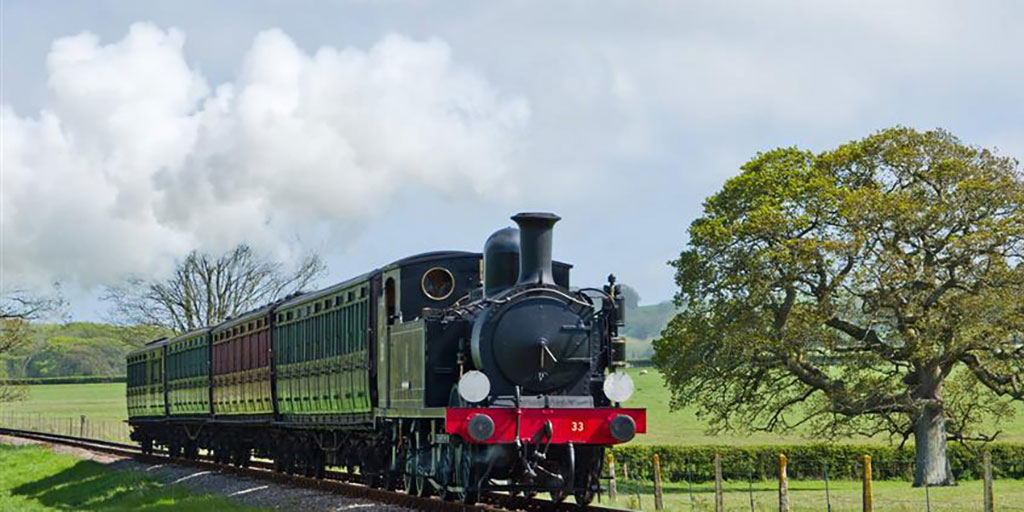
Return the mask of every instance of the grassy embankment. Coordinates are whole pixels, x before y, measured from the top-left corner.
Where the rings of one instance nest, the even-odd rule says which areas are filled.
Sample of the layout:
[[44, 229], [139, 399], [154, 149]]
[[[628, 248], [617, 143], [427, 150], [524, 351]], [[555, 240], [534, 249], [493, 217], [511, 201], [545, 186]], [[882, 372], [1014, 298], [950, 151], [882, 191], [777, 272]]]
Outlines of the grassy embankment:
[[225, 512], [259, 510], [242, 506], [222, 497], [192, 494], [187, 488], [179, 485], [164, 485], [148, 477], [145, 473], [110, 469], [99, 463], [52, 452], [48, 449], [35, 446], [13, 446], [0, 444], [0, 511], [101, 510], [158, 510], [199, 511], [216, 510]]

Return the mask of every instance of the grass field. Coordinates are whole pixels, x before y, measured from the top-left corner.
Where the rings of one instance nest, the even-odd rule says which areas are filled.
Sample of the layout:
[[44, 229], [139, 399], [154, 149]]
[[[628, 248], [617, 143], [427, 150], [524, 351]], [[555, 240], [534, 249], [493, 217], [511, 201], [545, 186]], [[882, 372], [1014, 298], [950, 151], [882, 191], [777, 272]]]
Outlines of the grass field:
[[194, 495], [181, 486], [159, 484], [142, 473], [126, 471], [112, 471], [97, 462], [83, 460], [67, 455], [56, 454], [47, 449], [34, 446], [12, 446], [0, 443], [0, 512], [26, 511], [89, 510], [104, 511], [157, 510], [201, 511], [216, 510], [223, 512], [258, 510], [253, 508], [244, 507], [222, 497]]
[[[784, 435], [760, 433], [713, 436], [706, 434], [706, 424], [697, 419], [691, 410], [669, 411], [670, 395], [657, 371], [650, 369], [641, 376], [641, 369], [629, 369], [635, 381], [637, 390], [633, 398], [624, 405], [634, 407], [644, 407], [648, 409], [648, 433], [637, 437], [637, 444], [684, 445], [717, 444], [730, 445], [787, 444], [802, 443], [815, 441], [799, 434]], [[13, 410], [18, 414], [35, 414], [74, 417], [84, 414], [91, 420], [126, 420], [126, 412], [124, 400], [126, 386], [122, 383], [102, 384], [67, 384], [30, 386], [27, 401], [0, 406], [0, 417], [7, 411]], [[1000, 441], [1024, 443], [1024, 403], [1011, 423], [999, 426], [1004, 433], [999, 437]], [[887, 443], [885, 438], [869, 439], [861, 438], [848, 441], [862, 443]]]
[[12, 409], [19, 414], [36, 414], [77, 417], [84, 414], [91, 419], [104, 420], [125, 420], [127, 416], [125, 400], [125, 383], [104, 383], [100, 384], [61, 384], [28, 386], [28, 395], [25, 401], [0, 405], [0, 410]]

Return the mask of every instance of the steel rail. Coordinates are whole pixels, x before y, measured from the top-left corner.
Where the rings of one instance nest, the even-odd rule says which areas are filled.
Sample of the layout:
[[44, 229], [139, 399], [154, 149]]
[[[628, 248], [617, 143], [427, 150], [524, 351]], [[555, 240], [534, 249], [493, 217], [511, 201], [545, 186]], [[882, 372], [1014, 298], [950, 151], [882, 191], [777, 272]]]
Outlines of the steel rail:
[[143, 454], [139, 446], [123, 443], [41, 432], [0, 427], [0, 435], [27, 439], [131, 458], [149, 463], [170, 463], [190, 466], [202, 469], [228, 472], [256, 479], [333, 493], [349, 498], [360, 499], [425, 511], [496, 511], [517, 510], [535, 512], [591, 511], [600, 512], [628, 512], [628, 510], [592, 505], [584, 507], [573, 503], [563, 502], [559, 503], [544, 499], [490, 492], [480, 494], [481, 504], [471, 506], [456, 502], [410, 495], [403, 492], [372, 488], [354, 482], [359, 476], [345, 472], [327, 471], [323, 479], [274, 471], [271, 462], [253, 461], [246, 467], [214, 463], [204, 457], [199, 459], [170, 458], [166, 453], [159, 450], [152, 454]]

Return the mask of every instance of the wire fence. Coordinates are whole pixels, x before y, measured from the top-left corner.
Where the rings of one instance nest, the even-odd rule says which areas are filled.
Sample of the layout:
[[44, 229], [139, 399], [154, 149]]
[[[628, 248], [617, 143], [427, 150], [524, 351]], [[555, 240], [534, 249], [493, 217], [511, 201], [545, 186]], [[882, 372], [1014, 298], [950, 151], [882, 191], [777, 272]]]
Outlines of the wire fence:
[[721, 457], [673, 465], [671, 476], [661, 468], [656, 454], [648, 460], [617, 464], [610, 454], [605, 469], [602, 500], [616, 506], [636, 510], [725, 511], [820, 511], [829, 512], [852, 511], [963, 511], [1024, 510], [1024, 479], [993, 479], [991, 454], [979, 453], [977, 478], [964, 479], [947, 486], [913, 486], [914, 462], [872, 464], [869, 454], [838, 467], [816, 460], [791, 459], [780, 453], [772, 471], [764, 471], [765, 464], [752, 461], [745, 472], [732, 467], [727, 479], [722, 470]]
[[0, 427], [79, 437], [123, 443], [131, 443], [129, 426], [124, 420], [91, 418], [85, 415], [71, 416], [63, 416], [32, 413], [21, 413], [12, 408], [0, 409]]

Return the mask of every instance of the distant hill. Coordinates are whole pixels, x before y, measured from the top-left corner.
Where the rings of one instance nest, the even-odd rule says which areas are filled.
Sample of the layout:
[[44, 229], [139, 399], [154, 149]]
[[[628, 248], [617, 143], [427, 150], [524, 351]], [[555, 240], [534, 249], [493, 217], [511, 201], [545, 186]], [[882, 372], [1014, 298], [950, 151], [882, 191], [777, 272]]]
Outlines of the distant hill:
[[653, 351], [651, 341], [659, 336], [661, 332], [678, 310], [670, 300], [655, 304], [640, 306], [639, 305], [627, 306], [626, 326], [619, 333], [627, 338], [627, 359], [632, 361], [650, 359], [653, 355]]
[[670, 300], [655, 304], [627, 308], [626, 326], [620, 333], [628, 337], [643, 340], [648, 340], [658, 337], [669, 321], [677, 311], [675, 306]]
[[129, 351], [141, 346], [146, 342], [166, 334], [161, 330], [145, 327], [128, 327], [97, 323], [73, 322], [68, 324], [40, 324], [34, 326], [35, 333], [31, 342], [10, 354], [0, 358], [0, 377], [13, 378], [40, 378], [103, 375], [121, 375], [125, 374], [124, 357]]

